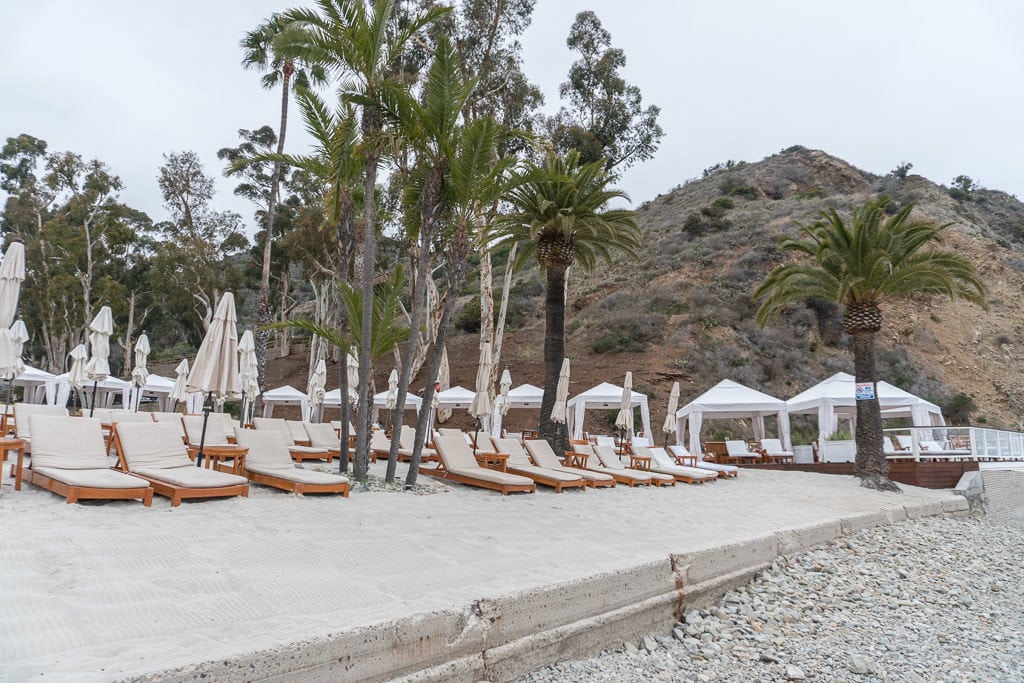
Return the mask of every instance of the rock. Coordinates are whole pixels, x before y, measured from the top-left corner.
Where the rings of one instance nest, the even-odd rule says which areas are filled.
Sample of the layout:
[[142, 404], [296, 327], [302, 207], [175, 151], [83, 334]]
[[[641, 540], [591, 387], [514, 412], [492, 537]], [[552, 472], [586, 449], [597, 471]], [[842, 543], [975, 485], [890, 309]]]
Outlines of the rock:
[[779, 663], [780, 659], [774, 653], [768, 652], [759, 653], [759, 660], [763, 662], [772, 663]]
[[877, 670], [877, 664], [864, 655], [858, 653], [854, 653], [849, 655], [848, 664], [849, 670], [853, 673], [862, 675], [867, 674], [874, 674]]
[[658, 647], [658, 643], [653, 637], [648, 635], [643, 638], [642, 643], [643, 648], [649, 652], [654, 652]]
[[684, 642], [686, 638], [686, 634], [683, 630], [679, 628], [675, 628], [673, 631], [673, 636], [680, 642]]
[[625, 652], [629, 654], [637, 654], [639, 650], [633, 643], [627, 642], [624, 647]]
[[687, 612], [684, 618], [685, 624], [692, 624], [699, 623], [703, 620], [698, 610], [692, 610]]
[[797, 666], [791, 664], [786, 667], [785, 675], [787, 680], [798, 681], [806, 679], [804, 672]]

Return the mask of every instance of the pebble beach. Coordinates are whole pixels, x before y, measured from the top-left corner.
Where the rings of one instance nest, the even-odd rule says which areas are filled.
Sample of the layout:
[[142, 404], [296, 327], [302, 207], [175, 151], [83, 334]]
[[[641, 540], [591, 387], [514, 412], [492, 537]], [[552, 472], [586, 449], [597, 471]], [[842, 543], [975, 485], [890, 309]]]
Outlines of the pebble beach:
[[655, 634], [589, 659], [565, 662], [533, 672], [521, 683], [603, 681], [826, 681], [838, 683], [880, 680], [916, 683], [947, 681], [1024, 681], [1024, 564], [1021, 560], [1024, 524], [939, 516], [866, 529], [798, 555], [780, 557], [741, 590], [731, 591], [710, 608], [689, 611], [670, 634]]

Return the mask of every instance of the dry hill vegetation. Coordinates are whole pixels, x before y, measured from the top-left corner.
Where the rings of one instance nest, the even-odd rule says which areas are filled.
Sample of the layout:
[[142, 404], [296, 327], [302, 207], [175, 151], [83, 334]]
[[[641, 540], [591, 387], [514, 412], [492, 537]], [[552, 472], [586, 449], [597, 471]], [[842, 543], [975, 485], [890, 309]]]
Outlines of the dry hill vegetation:
[[[966, 179], [949, 189], [900, 168], [884, 177], [866, 172], [825, 153], [796, 146], [755, 163], [729, 162], [708, 168], [703, 176], [639, 206], [646, 247], [639, 261], [619, 260], [613, 268], [590, 273], [571, 272], [566, 344], [573, 362], [572, 391], [579, 392], [601, 381], [620, 382], [625, 370], [633, 370], [635, 388], [652, 396], [652, 422], [659, 431], [671, 382], [681, 381], [681, 405], [723, 378], [730, 378], [784, 399], [838, 371], [852, 372], [852, 359], [837, 307], [824, 301], [794, 306], [780, 322], [763, 329], [754, 321], [757, 304], [750, 296], [766, 273], [785, 258], [776, 248], [778, 236], [797, 232], [797, 222], [812, 221], [819, 210], [834, 206], [843, 214], [879, 193], [893, 197], [893, 210], [913, 200], [921, 217], [952, 225], [946, 233], [948, 243], [971, 257], [989, 287], [989, 313], [967, 303], [932, 297], [887, 307], [879, 345], [880, 377], [942, 405], [953, 421], [1021, 428], [1020, 397], [1024, 389], [1024, 368], [1014, 360], [1024, 334], [1017, 305], [1024, 287], [1024, 204], [1004, 193], [977, 188]], [[515, 382], [542, 383], [543, 312], [541, 283], [535, 270], [526, 269], [517, 277], [510, 308], [510, 329], [502, 364], [510, 367]], [[451, 339], [452, 383], [472, 387], [477, 359], [478, 298], [475, 281], [466, 285], [464, 312], [457, 324], [463, 329]], [[509, 414], [514, 425], [537, 417]], [[590, 427], [608, 429], [597, 414]], [[495, 273], [503, 272], [501, 254], [496, 257]], [[378, 384], [391, 369], [378, 367]], [[456, 423], [468, 423], [468, 417], [456, 415]]]

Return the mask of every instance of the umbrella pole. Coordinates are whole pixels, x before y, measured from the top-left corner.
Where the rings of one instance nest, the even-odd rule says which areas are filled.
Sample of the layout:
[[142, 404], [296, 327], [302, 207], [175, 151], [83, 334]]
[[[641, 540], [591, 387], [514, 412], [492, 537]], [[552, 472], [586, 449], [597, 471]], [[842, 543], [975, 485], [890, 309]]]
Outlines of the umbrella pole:
[[98, 382], [94, 380], [94, 384], [90, 406], [90, 410], [89, 417], [93, 417], [94, 413], [95, 404], [97, 389]]
[[479, 417], [476, 420], [476, 429], [474, 434], [473, 445], [473, 454], [475, 459], [477, 448], [477, 440], [481, 425], [481, 421]]
[[212, 401], [212, 392], [209, 392], [203, 407], [204, 413], [204, 417], [199, 448], [199, 449], [196, 455], [196, 466], [200, 467], [204, 454], [205, 437], [210, 411], [210, 404]]
[[241, 402], [239, 422], [239, 428], [244, 428], [244, 420], [246, 404], [246, 398], [244, 389], [241, 393]]
[[[5, 409], [5, 425], [8, 413], [9, 414], [12, 402], [13, 388], [13, 380], [14, 378], [12, 373], [12, 377], [9, 379], [9, 383], [7, 401]], [[7, 437], [6, 432], [0, 436]]]

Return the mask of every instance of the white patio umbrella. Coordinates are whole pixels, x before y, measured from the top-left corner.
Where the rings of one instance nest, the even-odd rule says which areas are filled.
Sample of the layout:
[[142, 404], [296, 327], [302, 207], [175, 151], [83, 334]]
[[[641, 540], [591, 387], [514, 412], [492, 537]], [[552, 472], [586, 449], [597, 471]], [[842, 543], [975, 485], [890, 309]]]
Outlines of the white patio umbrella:
[[556, 391], [555, 403], [552, 409], [550, 420], [557, 423], [562, 424], [566, 424], [566, 417], [570, 372], [570, 362], [568, 358], [564, 358], [560, 371]]
[[238, 344], [239, 364], [239, 383], [242, 395], [242, 408], [240, 412], [240, 426], [244, 426], [248, 406], [252, 406], [256, 396], [259, 392], [257, 359], [256, 360], [254, 337], [251, 330], [246, 330], [242, 335]]
[[359, 395], [359, 366], [358, 353], [357, 349], [353, 346], [347, 355], [346, 366], [349, 397], [349, 401], [354, 405], [357, 403]]
[[148, 356], [151, 350], [148, 336], [144, 330], [134, 346], [134, 362], [135, 366], [132, 372], [132, 380], [136, 388], [135, 392], [136, 398], [134, 407], [136, 412], [138, 411], [142, 395], [142, 389], [145, 385], [150, 374], [147, 367]]
[[677, 420], [675, 414], [678, 408], [678, 403], [680, 392], [679, 381], [674, 383], [670, 393], [665, 420], [663, 424], [663, 431], [666, 435], [666, 441], [668, 436], [676, 431], [677, 427]]
[[307, 400], [310, 407], [310, 416], [322, 405], [324, 401], [327, 372], [325, 360], [321, 357], [316, 364], [307, 386]]
[[615, 426], [624, 433], [620, 439], [620, 458], [624, 447], [625, 436], [632, 433], [633, 429], [632, 392], [632, 375], [631, 371], [627, 371], [625, 377], [620, 405], [620, 410], [616, 419]]
[[502, 373], [499, 384], [499, 394], [500, 402], [499, 409], [502, 416], [506, 416], [510, 407], [509, 394], [512, 384], [512, 378], [507, 367]]
[[[491, 403], [489, 395], [489, 384], [491, 369], [491, 345], [488, 341], [482, 344], [476, 378], [474, 398], [470, 405], [469, 412], [476, 420], [476, 431], [477, 435], [482, 427], [488, 427], [485, 423], [489, 418], [491, 410]], [[474, 455], [476, 450], [476, 433], [473, 441], [474, 447]]]
[[[219, 302], [210, 325], [199, 349], [186, 382], [186, 391], [205, 393], [208, 401], [215, 398], [225, 399], [238, 391], [238, 342], [234, 298], [232, 292], [225, 292]], [[204, 404], [204, 417], [199, 450], [196, 456], [196, 465], [200, 466], [204, 453], [205, 436], [210, 409]]]
[[109, 339], [113, 331], [113, 320], [110, 306], [103, 306], [89, 326], [90, 331], [89, 340], [91, 355], [85, 367], [87, 379], [93, 382], [92, 399], [90, 403], [90, 417], [93, 416], [98, 383], [105, 380], [110, 376], [109, 357], [110, 348]]
[[14, 321], [19, 299], [20, 287], [25, 278], [25, 264], [24, 245], [19, 241], [14, 241], [9, 246], [0, 266], [0, 327], [5, 330], [11, 326]]
[[5, 363], [7, 367], [2, 376], [9, 377], [8, 398], [8, 408], [12, 400], [13, 381], [25, 372], [26, 367], [22, 359], [23, 347], [30, 337], [23, 320], [18, 318], [8, 331], [9, 345], [9, 362]]
[[[447, 351], [447, 346], [442, 351], [442, 356], [437, 379], [437, 383], [439, 387], [438, 391], [444, 391], [451, 388], [450, 367]], [[442, 424], [448, 421], [452, 415], [452, 408], [443, 408], [436, 406], [436, 416], [437, 422]]]
[[395, 410], [397, 403], [397, 394], [399, 379], [397, 369], [393, 369], [389, 375], [388, 384], [388, 390], [385, 399], [385, 407], [389, 410]]
[[88, 360], [88, 350], [83, 342], [74, 347], [69, 354], [72, 360], [68, 380], [70, 386], [78, 391], [76, 394], [80, 399], [87, 381], [85, 367]]
[[189, 364], [187, 359], [183, 359], [175, 368], [176, 376], [175, 381], [171, 391], [168, 396], [175, 404], [179, 401], [184, 402], [188, 400], [188, 395], [186, 389], [187, 378], [189, 373]]

